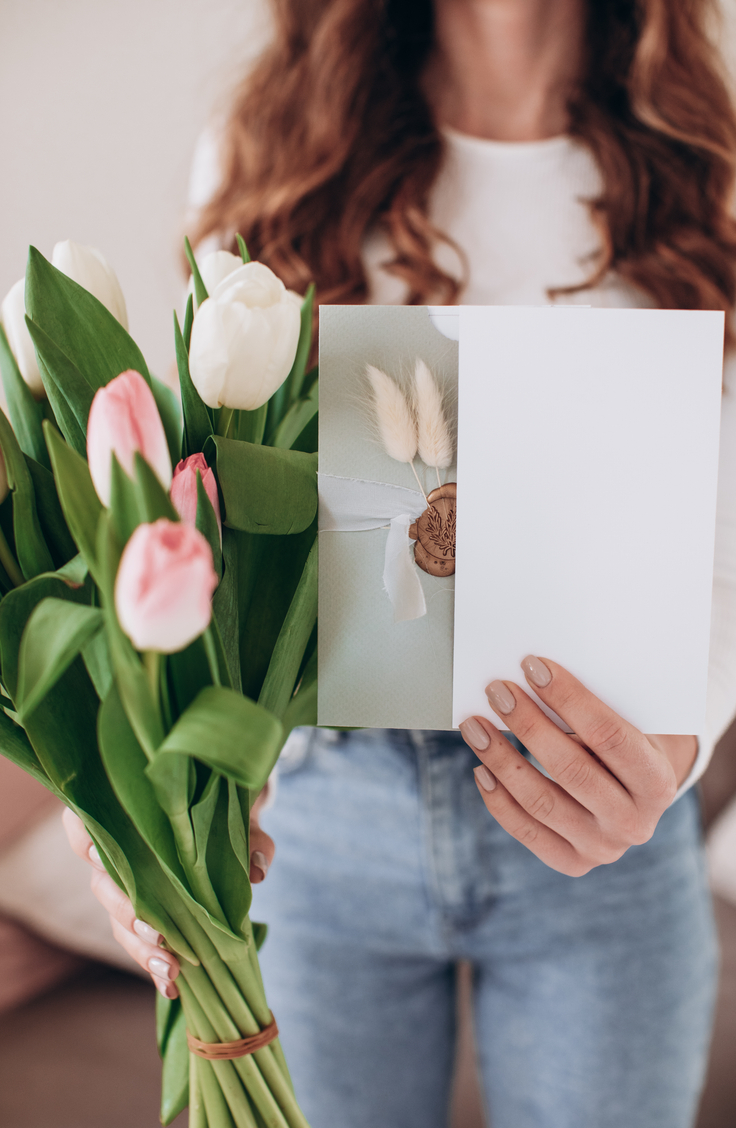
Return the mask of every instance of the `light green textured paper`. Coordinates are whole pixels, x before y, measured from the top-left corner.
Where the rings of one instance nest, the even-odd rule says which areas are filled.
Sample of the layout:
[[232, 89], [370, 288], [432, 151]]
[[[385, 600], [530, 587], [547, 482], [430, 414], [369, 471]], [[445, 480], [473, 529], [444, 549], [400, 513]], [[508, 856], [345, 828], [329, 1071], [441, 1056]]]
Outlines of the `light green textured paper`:
[[[423, 618], [396, 624], [382, 578], [388, 528], [356, 532], [321, 532], [319, 539], [319, 725], [353, 727], [444, 729], [452, 728], [452, 674], [454, 578], [434, 578], [419, 570], [428, 610]], [[328, 306], [320, 308], [320, 405], [319, 472], [417, 489], [411, 470], [388, 457], [375, 436], [364, 368], [372, 363], [407, 387], [418, 355], [447, 390], [453, 414], [457, 396], [458, 344], [443, 336], [432, 324], [426, 307], [374, 306]], [[438, 484], [427, 472], [425, 489], [430, 490]], [[443, 474], [443, 481], [455, 481], [454, 467]]]

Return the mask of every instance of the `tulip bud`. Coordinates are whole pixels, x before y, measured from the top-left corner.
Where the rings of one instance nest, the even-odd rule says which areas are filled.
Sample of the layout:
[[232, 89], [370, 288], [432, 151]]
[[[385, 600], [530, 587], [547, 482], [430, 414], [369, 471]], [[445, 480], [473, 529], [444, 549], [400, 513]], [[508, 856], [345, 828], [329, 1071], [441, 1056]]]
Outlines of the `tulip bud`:
[[241, 266], [223, 279], [197, 311], [193, 323], [189, 359], [191, 378], [203, 401], [211, 408], [223, 406], [234, 409], [253, 410], [263, 405], [285, 380], [293, 364], [300, 335], [300, 297], [286, 289], [280, 279], [264, 264], [251, 262]]
[[214, 509], [222, 543], [222, 528], [217, 485], [213, 471], [208, 465], [202, 453], [196, 453], [179, 462], [175, 468], [170, 493], [171, 500], [183, 521], [194, 528], [196, 521], [198, 497], [197, 496], [197, 471], [199, 471], [205, 491]]
[[[127, 330], [128, 324], [125, 302], [118, 280], [108, 263], [99, 251], [68, 240], [55, 244], [51, 264], [94, 295]], [[45, 393], [33, 343], [25, 321], [25, 277], [12, 287], [2, 304], [2, 319], [9, 345], [23, 378], [37, 399], [43, 398]]]
[[[198, 262], [199, 270], [208, 295], [212, 295], [219, 284], [243, 265], [241, 257], [223, 250], [219, 250], [205, 255], [200, 263]], [[189, 291], [193, 293], [193, 279], [190, 278]]]
[[97, 298], [121, 324], [127, 331], [128, 321], [125, 300], [117, 277], [105, 258], [96, 248], [81, 245], [70, 240], [55, 244], [52, 257], [52, 264], [58, 269]]
[[125, 471], [131, 478], [134, 474], [134, 454], [138, 451], [155, 472], [165, 490], [169, 488], [172, 476], [170, 455], [162, 422], [150, 387], [138, 372], [127, 370], [96, 391], [89, 413], [87, 432], [87, 453], [90, 473], [97, 493], [104, 505], [108, 506], [110, 501], [112, 456], [113, 452]]
[[218, 582], [214, 569], [211, 549], [203, 536], [188, 525], [161, 518], [152, 524], [138, 525], [123, 551], [116, 579], [114, 596], [117, 615], [121, 626], [137, 650], [173, 653], [182, 649], [205, 631], [211, 619], [211, 599]]
[[25, 321], [25, 277], [13, 286], [3, 301], [1, 308], [3, 324], [10, 349], [14, 356], [21, 375], [35, 397], [40, 400], [44, 395], [44, 388], [38, 365], [34, 346]]

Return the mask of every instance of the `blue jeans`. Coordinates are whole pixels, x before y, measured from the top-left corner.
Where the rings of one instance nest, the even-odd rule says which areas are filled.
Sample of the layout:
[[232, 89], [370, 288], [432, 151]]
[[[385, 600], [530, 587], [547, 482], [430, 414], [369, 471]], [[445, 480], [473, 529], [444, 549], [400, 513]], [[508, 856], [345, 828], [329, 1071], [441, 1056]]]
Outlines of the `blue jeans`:
[[276, 804], [262, 820], [278, 849], [268, 880], [255, 893], [253, 916], [271, 926], [261, 957], [268, 998], [278, 1020], [297, 1095], [313, 1128], [441, 1128], [446, 1125], [454, 1046], [454, 980], [456, 960], [473, 963], [476, 1036], [483, 1086], [492, 1128], [690, 1128], [705, 1070], [714, 998], [716, 947], [703, 861], [697, 796], [691, 790], [665, 813], [650, 843], [630, 849], [619, 861], [576, 879], [553, 872], [501, 828], [482, 805], [471, 771], [477, 760], [456, 733], [366, 730], [345, 734], [314, 730], [281, 774]]

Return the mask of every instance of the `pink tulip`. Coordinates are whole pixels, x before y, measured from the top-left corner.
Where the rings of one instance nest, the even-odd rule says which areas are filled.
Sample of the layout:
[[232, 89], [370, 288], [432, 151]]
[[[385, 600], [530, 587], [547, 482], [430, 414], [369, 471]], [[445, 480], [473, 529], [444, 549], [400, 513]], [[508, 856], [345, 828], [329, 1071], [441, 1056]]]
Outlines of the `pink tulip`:
[[139, 525], [130, 538], [123, 552], [115, 584], [115, 605], [120, 625], [138, 650], [171, 653], [181, 650], [205, 631], [211, 619], [211, 599], [218, 582], [213, 565], [212, 552], [206, 540], [198, 531], [183, 523], [176, 523], [163, 518], [151, 524]]
[[134, 454], [138, 451], [152, 468], [166, 491], [171, 483], [171, 462], [162, 422], [150, 387], [138, 372], [128, 369], [96, 392], [89, 413], [87, 433], [87, 452], [90, 473], [97, 493], [105, 507], [110, 503], [112, 455], [114, 453], [124, 471], [130, 476], [134, 477]]
[[220, 543], [222, 543], [222, 528], [217, 485], [213, 471], [208, 465], [202, 453], [196, 453], [179, 462], [175, 468], [170, 493], [171, 500], [183, 521], [192, 526], [196, 525], [197, 503], [197, 471], [199, 471], [205, 491], [214, 509], [220, 534]]

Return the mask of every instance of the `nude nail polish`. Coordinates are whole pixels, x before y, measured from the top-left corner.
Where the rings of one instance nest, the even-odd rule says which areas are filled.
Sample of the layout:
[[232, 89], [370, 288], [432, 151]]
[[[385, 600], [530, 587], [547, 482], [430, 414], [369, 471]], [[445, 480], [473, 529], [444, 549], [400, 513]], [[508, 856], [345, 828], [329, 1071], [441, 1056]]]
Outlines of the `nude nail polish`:
[[88, 856], [93, 866], [101, 871], [105, 868], [98, 850], [96, 846], [93, 843], [88, 850]]
[[532, 655], [527, 655], [521, 663], [521, 667], [529, 681], [537, 688], [544, 688], [552, 681], [552, 674], [546, 665], [538, 658]]
[[161, 934], [154, 929], [142, 920], [135, 919], [133, 923], [133, 930], [140, 938], [149, 943], [156, 946], [160, 944], [162, 939]]
[[163, 997], [170, 1000], [176, 998], [178, 994], [178, 990], [174, 984], [170, 982], [163, 983], [159, 981], [155, 983], [156, 988]]
[[[265, 880], [269, 868], [267, 859], [261, 851], [254, 851], [251, 855], [251, 881], [257, 882]], [[255, 875], [252, 871], [256, 871]]]
[[172, 979], [172, 969], [171, 964], [167, 961], [157, 957], [152, 957], [148, 962], [148, 968], [151, 973], [161, 979], [168, 980]]
[[497, 782], [495, 777], [483, 764], [474, 769], [474, 775], [481, 788], [488, 793], [496, 789]]
[[516, 703], [512, 694], [503, 682], [499, 680], [495, 680], [486, 687], [485, 691], [492, 708], [498, 713], [505, 715], [513, 711], [515, 707]]
[[459, 725], [462, 736], [471, 747], [480, 750], [486, 749], [490, 743], [490, 738], [484, 727], [474, 718], [470, 718]]

